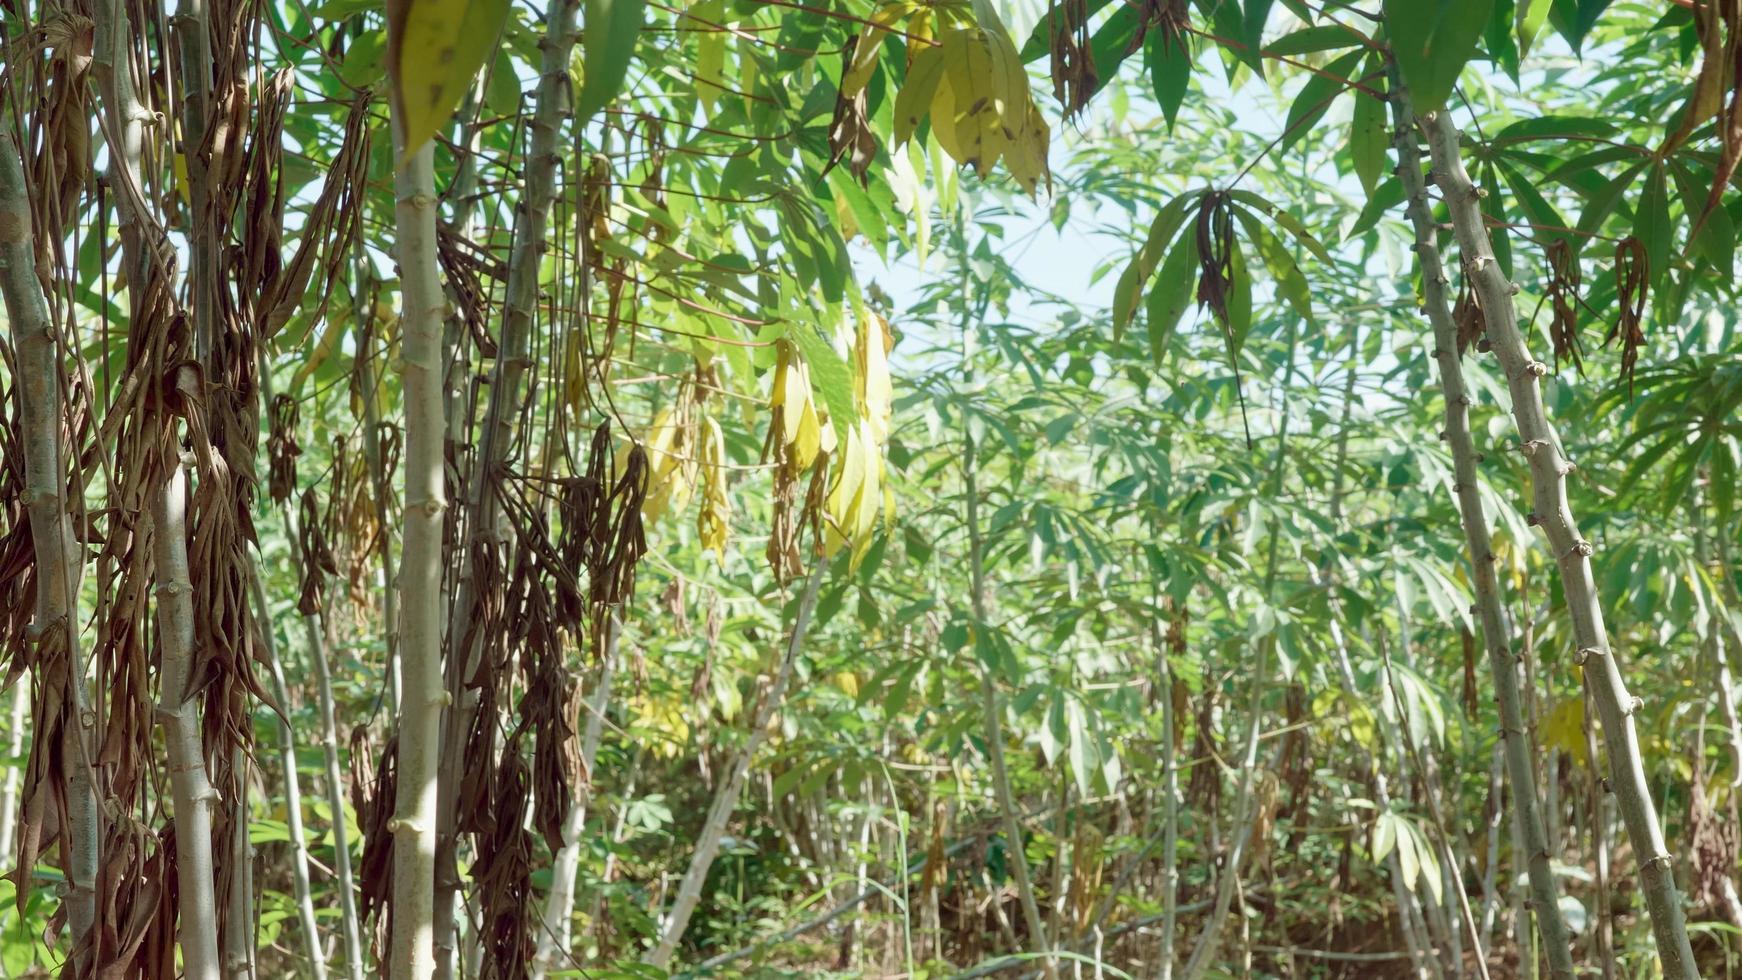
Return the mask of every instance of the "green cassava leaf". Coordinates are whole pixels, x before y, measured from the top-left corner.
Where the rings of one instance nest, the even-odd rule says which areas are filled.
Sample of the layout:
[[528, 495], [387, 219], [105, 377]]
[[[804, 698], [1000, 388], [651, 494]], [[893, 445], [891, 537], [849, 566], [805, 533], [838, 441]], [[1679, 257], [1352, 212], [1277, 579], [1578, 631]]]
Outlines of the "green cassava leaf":
[[1358, 79], [1350, 77], [1365, 55], [1365, 51], [1355, 51], [1341, 56], [1328, 64], [1320, 71], [1311, 75], [1301, 88], [1289, 110], [1279, 151], [1284, 152], [1310, 132], [1329, 109], [1333, 101], [1350, 88], [1350, 84]]
[[813, 389], [829, 413], [830, 422], [844, 446], [847, 439], [847, 430], [857, 419], [854, 397], [854, 382], [851, 369], [829, 340], [823, 337], [808, 323], [789, 324], [786, 335], [794, 342], [809, 371]]
[[1124, 271], [1115, 287], [1113, 303], [1113, 323], [1116, 331], [1122, 331], [1129, 323], [1134, 313], [1137, 301], [1166, 251], [1169, 243], [1184, 222], [1188, 205], [1202, 196], [1202, 191], [1192, 191], [1177, 196], [1161, 209], [1152, 223], [1144, 244]]
[[1153, 90], [1171, 131], [1189, 85], [1192, 61], [1188, 40], [1183, 36], [1176, 41], [1169, 40], [1162, 31], [1150, 31], [1146, 40], [1145, 59]]
[[1149, 292], [1146, 307], [1147, 332], [1153, 362], [1160, 367], [1168, 342], [1181, 317], [1193, 302], [1193, 283], [1199, 264], [1196, 236], [1191, 233], [1180, 236], [1168, 253], [1154, 287]]
[[577, 124], [584, 125], [618, 95], [626, 84], [628, 71], [643, 21], [644, 0], [586, 0], [581, 38], [583, 79], [574, 110]]
[[1516, 0], [1515, 17], [1518, 48], [1521, 57], [1527, 55], [1531, 47], [1547, 20], [1552, 5], [1552, 0]]
[[1234, 212], [1274, 281], [1277, 294], [1304, 320], [1312, 322], [1311, 288], [1294, 259], [1282, 242], [1264, 223], [1258, 215], [1244, 208], [1236, 207]]
[[1542, 194], [1535, 183], [1525, 178], [1503, 158], [1496, 162], [1496, 168], [1531, 227], [1527, 229], [1532, 237], [1544, 242], [1560, 240], [1571, 241], [1572, 234], [1564, 219], [1554, 207]]
[[1669, 269], [1674, 229], [1671, 220], [1664, 168], [1661, 163], [1653, 163], [1635, 208], [1633, 234], [1644, 246], [1648, 262], [1649, 273], [1654, 284], [1661, 283]]
[[1577, 226], [1582, 240], [1598, 233], [1607, 217], [1613, 212], [1627, 190], [1642, 172], [1652, 163], [1647, 159], [1638, 162], [1627, 168], [1606, 183], [1595, 193], [1588, 197]]
[[1308, 27], [1279, 38], [1265, 47], [1266, 54], [1291, 57], [1356, 46], [1362, 43], [1361, 36], [1345, 26], [1339, 24]]
[[1389, 139], [1386, 106], [1378, 100], [1361, 91], [1354, 95], [1355, 100], [1350, 140], [1350, 152], [1354, 171], [1365, 192], [1371, 196], [1383, 176]]
[[1414, 111], [1419, 115], [1444, 108], [1466, 62], [1470, 59], [1489, 20], [1494, 0], [1384, 0], [1383, 9], [1393, 48]]
[[1610, 5], [1613, 0], [1550, 0], [1549, 21], [1577, 52], [1581, 49], [1584, 40], [1603, 13]]

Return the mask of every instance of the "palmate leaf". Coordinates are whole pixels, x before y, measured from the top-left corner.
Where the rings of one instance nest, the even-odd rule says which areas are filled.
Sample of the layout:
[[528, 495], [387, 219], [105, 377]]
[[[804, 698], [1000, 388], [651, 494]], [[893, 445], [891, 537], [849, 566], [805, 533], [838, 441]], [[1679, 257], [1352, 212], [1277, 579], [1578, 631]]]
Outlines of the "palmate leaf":
[[508, 14], [509, 0], [389, 0], [389, 69], [395, 84], [396, 113], [403, 136], [406, 157], [422, 147], [452, 116], [469, 85], [494, 48]]
[[1250, 191], [1236, 189], [1229, 191], [1230, 198], [1250, 208], [1274, 222], [1277, 228], [1287, 232], [1320, 261], [1328, 265], [1333, 262], [1327, 249], [1306, 227], [1300, 220], [1291, 213], [1275, 205], [1261, 195]]
[[1238, 357], [1251, 330], [1253, 313], [1252, 275], [1239, 241], [1233, 241], [1229, 295], [1227, 306], [1228, 321], [1226, 325], [1227, 333], [1226, 339], [1231, 370], [1238, 376]]
[[1515, 20], [1518, 48], [1520, 57], [1527, 55], [1532, 44], [1540, 32], [1553, 5], [1552, 0], [1517, 0], [1515, 8]]
[[644, 11], [644, 0], [586, 0], [582, 39], [584, 79], [575, 106], [576, 123], [583, 125], [622, 91], [642, 24]]
[[852, 369], [837, 352], [831, 342], [825, 338], [809, 323], [793, 322], [785, 333], [795, 344], [809, 371], [813, 388], [830, 414], [830, 422], [844, 446], [847, 435], [847, 428], [856, 421]]
[[1122, 4], [1090, 38], [1091, 53], [1097, 70], [1095, 91], [1099, 92], [1116, 74], [1120, 65], [1133, 50], [1132, 43], [1137, 35], [1140, 24], [1139, 7]]
[[1668, 273], [1674, 231], [1669, 209], [1665, 172], [1661, 163], [1654, 163], [1645, 181], [1643, 190], [1636, 204], [1633, 233], [1645, 246], [1649, 273], [1655, 288], [1660, 288], [1664, 278]]
[[1565, 138], [1590, 137], [1608, 138], [1616, 134], [1617, 128], [1612, 121], [1594, 117], [1563, 115], [1554, 115], [1524, 118], [1510, 124], [1497, 131], [1489, 142], [1496, 147], [1511, 143], [1539, 140], [1560, 140]]
[[1503, 158], [1497, 161], [1497, 169], [1531, 226], [1528, 230], [1531, 237], [1545, 243], [1553, 241], [1571, 241], [1572, 235], [1564, 219], [1553, 206], [1541, 193], [1535, 183], [1527, 179]]
[[1184, 222], [1188, 205], [1202, 196], [1203, 191], [1197, 190], [1178, 195], [1160, 210], [1152, 223], [1144, 244], [1122, 274], [1115, 288], [1113, 303], [1113, 322], [1116, 336], [1120, 335], [1134, 315], [1136, 303], [1174, 236]]
[[1613, 0], [1550, 0], [1549, 20], [1576, 51], [1581, 49], [1583, 41], [1602, 14], [1611, 4]]
[[[1696, 252], [1713, 266], [1715, 281], [1729, 284], [1733, 278], [1735, 239], [1734, 225], [1728, 211], [1720, 206], [1704, 215], [1703, 221], [1698, 221], [1684, 250], [1687, 254]], [[1710, 171], [1703, 168], [1696, 170], [1697, 163], [1678, 155], [1667, 162], [1685, 210], [1697, 216], [1712, 180]]]
[[1476, 45], [1489, 21], [1494, 0], [1386, 0], [1383, 9], [1394, 52], [1414, 110], [1419, 115], [1438, 110], [1444, 107], [1463, 68], [1476, 49]]
[[1482, 46], [1491, 62], [1497, 65], [1517, 84], [1520, 78], [1521, 58], [1514, 29], [1515, 7], [1513, 0], [1496, 0], [1482, 40]]
[[1599, 231], [1607, 217], [1612, 213], [1641, 172], [1650, 166], [1651, 161], [1645, 158], [1627, 168], [1588, 197], [1577, 227], [1581, 239], [1591, 237]]
[[1176, 40], [1169, 39], [1164, 31], [1150, 31], [1145, 42], [1145, 59], [1154, 92], [1171, 132], [1188, 88], [1192, 66], [1192, 58], [1187, 39], [1183, 37]]
[[1274, 0], [1244, 0], [1242, 14], [1245, 27], [1245, 34], [1243, 39], [1248, 51], [1252, 53], [1258, 75], [1263, 76], [1263, 60], [1259, 53], [1262, 48], [1262, 35]]
[[1352, 76], [1366, 52], [1356, 51], [1345, 54], [1328, 64], [1321, 72], [1311, 75], [1302, 87], [1290, 108], [1285, 125], [1285, 130], [1279, 151], [1284, 152], [1313, 130], [1334, 102], [1347, 88], [1342, 79], [1354, 80]]
[[1493, 250], [1502, 271], [1510, 281], [1514, 274], [1511, 235], [1506, 222], [1503, 198], [1500, 192], [1500, 181], [1492, 162], [1484, 162], [1480, 168], [1482, 195], [1480, 206], [1482, 212], [1489, 224]]
[[1154, 286], [1148, 294], [1146, 313], [1148, 337], [1153, 362], [1160, 368], [1170, 338], [1186, 310], [1193, 302], [1193, 283], [1199, 264], [1196, 235], [1187, 234], [1180, 236], [1167, 256]]
[[1279, 238], [1267, 228], [1257, 214], [1243, 207], [1236, 207], [1236, 216], [1274, 280], [1277, 294], [1303, 319], [1311, 322], [1313, 318], [1311, 307], [1311, 287], [1292, 256]]
[[1296, 56], [1352, 47], [1362, 43], [1363, 37], [1342, 24], [1307, 27], [1279, 38], [1265, 47], [1265, 54], [1276, 56]]
[[1355, 238], [1374, 228], [1380, 220], [1392, 212], [1404, 200], [1404, 192], [1400, 181], [1394, 177], [1384, 178], [1374, 191], [1370, 193], [1366, 203], [1346, 233], [1346, 238]]
[[1356, 92], [1350, 137], [1350, 153], [1354, 171], [1365, 192], [1371, 196], [1383, 176], [1389, 139], [1385, 104], [1363, 92]]

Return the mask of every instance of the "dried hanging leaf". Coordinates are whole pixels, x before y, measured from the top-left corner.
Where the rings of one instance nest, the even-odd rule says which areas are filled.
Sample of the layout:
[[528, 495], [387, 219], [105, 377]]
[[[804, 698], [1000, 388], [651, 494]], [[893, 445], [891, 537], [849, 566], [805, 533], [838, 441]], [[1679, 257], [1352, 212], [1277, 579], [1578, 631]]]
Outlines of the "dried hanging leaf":
[[1557, 370], [1562, 358], [1570, 358], [1581, 376], [1583, 375], [1582, 352], [1577, 333], [1577, 306], [1584, 303], [1580, 295], [1581, 271], [1577, 256], [1568, 242], [1563, 239], [1552, 239], [1544, 249], [1550, 267], [1544, 301], [1549, 304], [1551, 315], [1550, 332]]
[[1208, 307], [1220, 323], [1227, 325], [1229, 318], [1229, 291], [1233, 277], [1233, 220], [1228, 194], [1213, 190], [1201, 197], [1195, 229], [1200, 268], [1196, 294], [1199, 308]]
[[1173, 46], [1184, 56], [1190, 58], [1186, 40], [1190, 32], [1190, 17], [1186, 0], [1139, 0], [1136, 30], [1126, 48], [1126, 55], [1144, 48], [1150, 30], [1160, 30], [1160, 40], [1164, 45]]
[[[357, 870], [359, 889], [359, 915], [365, 921], [378, 916], [370, 943], [378, 961], [382, 953], [381, 942], [387, 930], [388, 899], [391, 889], [394, 837], [392, 825], [397, 793], [397, 734], [389, 736], [378, 754], [370, 750], [367, 726], [358, 725], [353, 728], [350, 739], [350, 792], [363, 840], [363, 851]], [[371, 771], [371, 759], [379, 759], [378, 765]]]
[[1456, 337], [1458, 352], [1461, 357], [1473, 345], [1485, 339], [1486, 331], [1486, 320], [1480, 305], [1479, 297], [1473, 290], [1469, 281], [1465, 278], [1453, 310], [1453, 318], [1456, 329]]
[[[532, 930], [527, 927], [531, 894], [532, 838], [524, 827], [528, 800], [535, 792], [534, 780], [521, 759], [517, 737], [510, 739], [491, 785], [486, 809], [487, 827], [477, 836], [476, 893], [482, 915], [479, 936], [483, 949], [481, 977], [485, 980], [523, 980], [536, 950]], [[547, 787], [537, 786], [535, 791], [541, 795]]]
[[[1217, 762], [1218, 755], [1215, 727], [1215, 680], [1210, 675], [1210, 668], [1206, 665], [1204, 686], [1193, 711], [1195, 734], [1190, 756], [1190, 775], [1185, 796], [1195, 812], [1216, 812], [1221, 792], [1222, 783]], [[1176, 684], [1176, 691], [1184, 690], [1183, 684]], [[1176, 712], [1176, 717], [1182, 717], [1186, 712]]]
[[[833, 116], [828, 131], [830, 157], [824, 169], [824, 174], [844, 160], [848, 170], [861, 185], [868, 186], [870, 169], [878, 151], [879, 141], [869, 124], [867, 116], [867, 93], [863, 85], [851, 90], [845, 77], [837, 95]], [[846, 74], [851, 75], [856, 46], [864, 42], [859, 38], [850, 38], [843, 52]]]
[[770, 399], [771, 418], [762, 453], [762, 462], [773, 462], [774, 476], [770, 537], [765, 553], [775, 578], [783, 582], [803, 571], [798, 542], [799, 521], [796, 513], [798, 477], [813, 463], [821, 446], [822, 429], [810, 385], [808, 370], [789, 341], [783, 340], [777, 344], [776, 365]]
[[1054, 94], [1060, 103], [1066, 120], [1073, 118], [1085, 108], [1099, 87], [1089, 36], [1089, 13], [1087, 0], [1064, 0], [1054, 3], [1053, 14], [1048, 20], [1050, 39], [1050, 68]]
[[1633, 393], [1633, 379], [1639, 351], [1645, 341], [1642, 322], [1650, 281], [1649, 261], [1643, 244], [1636, 238], [1630, 236], [1617, 243], [1615, 265], [1618, 310], [1617, 319], [1605, 340], [1605, 346], [1619, 338], [1622, 346], [1622, 376], [1626, 379], [1630, 400]]
[[612, 185], [610, 159], [604, 155], [595, 153], [590, 159], [583, 178], [580, 205], [577, 209], [576, 221], [585, 262], [594, 272], [604, 273], [607, 267], [599, 245], [611, 240], [610, 217]]
[[326, 576], [337, 574], [338, 568], [323, 528], [317, 496], [312, 486], [302, 494], [300, 505], [300, 522], [297, 545], [299, 552], [298, 569], [302, 578], [297, 609], [305, 616], [321, 615], [326, 612], [324, 596]]
[[[1236, 254], [1231, 197], [1227, 191], [1208, 191], [1201, 197], [1195, 228], [1195, 238], [1200, 271], [1196, 293], [1199, 309], [1209, 308], [1222, 330], [1249, 447], [1252, 440], [1245, 404], [1238, 357], [1244, 327], [1236, 324], [1234, 318], [1236, 307], [1232, 301], [1237, 294], [1233, 291], [1236, 284]], [[1249, 310], [1249, 302], [1243, 308]]]
[[[1722, 17], [1726, 35], [1719, 64], [1728, 68], [1727, 74], [1719, 70], [1719, 81], [1730, 88], [1729, 103], [1718, 116], [1716, 129], [1720, 144], [1719, 158], [1715, 167], [1711, 189], [1689, 236], [1690, 243], [1697, 239], [1711, 214], [1721, 206], [1723, 194], [1742, 160], [1742, 3], [1730, 0], [1696, 6], [1696, 20], [1704, 23], [1703, 44], [1718, 31], [1716, 26], [1702, 19], [1702, 15]], [[1700, 84], [1704, 83], [1707, 67], [1703, 63]], [[1690, 104], [1690, 117], [1696, 108]]]
[[1720, 112], [1724, 105], [1725, 92], [1735, 87], [1739, 37], [1738, 27], [1742, 25], [1742, 6], [1731, 0], [1689, 4], [1702, 55], [1701, 65], [1688, 101], [1678, 116], [1679, 122], [1676, 128], [1668, 133], [1656, 155], [1662, 160], [1683, 144], [1693, 132]]
[[[5, 53], [22, 65], [38, 52], [48, 53], [47, 77], [39, 80], [40, 92], [32, 121], [41, 131], [41, 140], [25, 142], [27, 147], [34, 143], [37, 152], [29, 167], [42, 188], [30, 197], [35, 223], [38, 229], [70, 231], [78, 216], [79, 203], [90, 177], [91, 161], [87, 75], [93, 62], [94, 23], [88, 16], [48, 7], [34, 31], [18, 40], [19, 51]], [[37, 267], [40, 276], [55, 268], [50, 241], [62, 235], [40, 233], [35, 236]]]
[[300, 404], [291, 396], [280, 394], [273, 399], [267, 448], [269, 463], [269, 497], [278, 504], [287, 503], [296, 486], [296, 461], [302, 452], [295, 435], [299, 419]]
[[1689, 802], [1688, 824], [1685, 835], [1688, 858], [1689, 896], [1697, 905], [1710, 909], [1726, 909], [1729, 905], [1730, 876], [1737, 863], [1742, 834], [1737, 825], [1715, 811], [1706, 791], [1703, 768], [1696, 764]]

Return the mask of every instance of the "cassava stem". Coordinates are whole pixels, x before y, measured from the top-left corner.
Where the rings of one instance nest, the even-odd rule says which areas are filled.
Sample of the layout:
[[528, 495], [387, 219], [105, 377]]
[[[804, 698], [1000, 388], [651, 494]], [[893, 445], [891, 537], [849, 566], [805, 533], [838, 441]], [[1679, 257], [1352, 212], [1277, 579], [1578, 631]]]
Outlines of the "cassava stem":
[[436, 907], [445, 911], [436, 926], [437, 967], [445, 977], [452, 968], [454, 940], [453, 917], [445, 914], [460, 883], [456, 863], [456, 810], [467, 734], [471, 731], [479, 697], [464, 684], [472, 672], [476, 649], [469, 634], [478, 599], [473, 559], [479, 547], [490, 545], [497, 532], [498, 494], [503, 467], [514, 440], [513, 424], [520, 418], [521, 386], [531, 362], [528, 350], [538, 298], [539, 274], [547, 247], [546, 230], [557, 191], [556, 175], [561, 149], [559, 130], [571, 113], [569, 55], [576, 41], [578, 0], [554, 0], [548, 7], [539, 82], [530, 127], [530, 144], [510, 255], [503, 323], [490, 379], [490, 392], [476, 457], [463, 501], [467, 541], [461, 549], [446, 645], [450, 660], [447, 685], [451, 705], [442, 740], [437, 838]]
[[[39, 683], [62, 685], [64, 698], [61, 755], [66, 774], [66, 810], [69, 830], [67, 873], [69, 889], [66, 901], [74, 948], [78, 950], [94, 922], [101, 819], [91, 774], [86, 718], [90, 713], [85, 681], [85, 661], [74, 620], [81, 565], [67, 509], [60, 415], [59, 364], [56, 336], [36, 269], [30, 195], [18, 146], [9, 132], [0, 133], [0, 291], [13, 335], [17, 359], [16, 382], [21, 402], [26, 501], [36, 567], [36, 604], [28, 634], [33, 644], [61, 646], [60, 656], [42, 658], [61, 667], [59, 678], [38, 677]], [[39, 730], [47, 728], [50, 719], [37, 718]]]
[[1643, 704], [1629, 693], [1610, 642], [1590, 562], [1593, 546], [1581, 536], [1568, 501], [1566, 477], [1572, 469], [1544, 407], [1538, 381], [1549, 369], [1530, 355], [1519, 327], [1513, 287], [1497, 263], [1479, 205], [1479, 192], [1461, 161], [1458, 129], [1444, 111], [1425, 115], [1420, 121], [1430, 149], [1434, 178], [1445, 199], [1461, 254], [1464, 272], [1473, 284], [1486, 320], [1487, 333], [1507, 381], [1520, 440], [1518, 448], [1528, 461], [1533, 491], [1533, 522], [1543, 529], [1560, 574], [1582, 674], [1600, 716], [1611, 769], [1611, 781], [1638, 865], [1638, 872], [1664, 974], [1673, 980], [1698, 978], [1673, 869], [1649, 789], [1633, 717]]
[[426, 980], [434, 974], [433, 923], [440, 715], [446, 699], [441, 676], [440, 607], [443, 514], [446, 510], [441, 348], [443, 300], [438, 278], [433, 153], [431, 143], [409, 150], [403, 144], [403, 127], [395, 123], [397, 251], [402, 280], [402, 388], [405, 405], [406, 455], [403, 471], [404, 517], [400, 566], [402, 697], [398, 742], [398, 779], [394, 816], [388, 824], [393, 835], [392, 931], [387, 971], [392, 980]]
[[1558, 888], [1542, 818], [1517, 679], [1517, 658], [1511, 647], [1511, 627], [1500, 590], [1488, 519], [1481, 504], [1477, 454], [1469, 424], [1470, 399], [1463, 374], [1446, 273], [1442, 264], [1411, 111], [1403, 88], [1395, 84], [1391, 102], [1397, 129], [1398, 172], [1415, 238], [1414, 248], [1422, 274], [1424, 307], [1434, 335], [1434, 361], [1444, 397], [1444, 428], [1454, 467], [1454, 494], [1460, 511], [1482, 634], [1493, 680], [1512, 798], [1528, 849], [1526, 858], [1532, 906], [1552, 977], [1571, 978], [1574, 974], [1569, 935], [1560, 912]]

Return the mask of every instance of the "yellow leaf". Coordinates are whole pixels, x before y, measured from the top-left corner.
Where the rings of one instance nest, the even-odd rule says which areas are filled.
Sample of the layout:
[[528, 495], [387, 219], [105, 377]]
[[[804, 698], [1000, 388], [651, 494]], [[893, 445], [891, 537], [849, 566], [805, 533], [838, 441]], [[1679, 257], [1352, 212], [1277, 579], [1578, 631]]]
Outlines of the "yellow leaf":
[[944, 53], [942, 47], [927, 47], [917, 54], [909, 67], [905, 81], [897, 96], [895, 106], [895, 136], [897, 145], [906, 143], [917, 129], [928, 108], [932, 106], [945, 73]]
[[1585, 721], [1585, 708], [1583, 696], [1576, 695], [1558, 701], [1540, 728], [1541, 741], [1545, 748], [1561, 750], [1574, 758], [1580, 765], [1590, 765], [1584, 731]]
[[859, 425], [848, 429], [847, 443], [840, 455], [835, 481], [825, 500], [826, 515], [824, 553], [831, 556], [850, 540], [856, 523], [853, 507], [861, 492], [866, 476], [866, 455]]
[[670, 406], [656, 415], [646, 447], [649, 466], [648, 491], [643, 503], [643, 518], [646, 523], [653, 523], [668, 509], [683, 510], [693, 489], [695, 464], [690, 452], [688, 426]]
[[174, 177], [178, 195], [184, 206], [191, 206], [191, 189], [186, 154], [178, 152], [174, 154]]
[[510, 9], [508, 0], [389, 0], [387, 5], [389, 22], [388, 65], [395, 84], [395, 117], [404, 138], [404, 157], [408, 158], [448, 122], [477, 73], [494, 48]]
[[1047, 161], [1047, 152], [1050, 141], [1050, 128], [1036, 107], [1031, 102], [1027, 109], [1027, 119], [1020, 135], [1011, 142], [1005, 153], [1005, 163], [1011, 174], [1031, 196], [1034, 192], [1041, 177], [1045, 177], [1050, 190], [1050, 171]]
[[313, 350], [303, 362], [293, 376], [290, 385], [290, 390], [295, 393], [309, 377], [330, 358], [339, 345], [346, 331], [343, 320], [335, 316], [328, 316], [324, 322], [322, 332]]
[[844, 72], [839, 88], [841, 98], [849, 100], [864, 90], [876, 68], [878, 56], [890, 28], [908, 11], [909, 5], [899, 0], [884, 5], [869, 18], [870, 24], [857, 40], [851, 61]]
[[565, 345], [563, 368], [564, 401], [569, 410], [574, 413], [579, 413], [583, 405], [585, 393], [585, 380], [580, 338], [578, 334], [571, 334]]
[[793, 442], [800, 426], [800, 408], [809, 397], [808, 388], [801, 377], [802, 365], [794, 363], [783, 347], [776, 381], [775, 404], [783, 408], [783, 441], [788, 444]]
[[644, 694], [634, 694], [627, 700], [631, 719], [630, 728], [653, 732], [665, 737], [644, 738], [644, 742], [657, 755], [664, 758], [675, 757], [688, 740], [689, 726], [684, 717], [683, 702], [672, 699], [654, 699]]
[[801, 473], [809, 469], [820, 447], [820, 425], [810, 385], [808, 369], [802, 360], [792, 356], [790, 350], [783, 345], [778, 360], [771, 407], [780, 407], [782, 422], [781, 442], [787, 446], [794, 472]]
[[807, 398], [799, 412], [798, 428], [794, 437], [790, 442], [792, 463], [795, 472], [801, 473], [807, 471], [816, 458], [822, 443], [824, 432], [832, 433], [832, 428], [825, 430], [821, 425], [816, 408], [813, 402]]
[[870, 424], [872, 438], [879, 446], [887, 439], [892, 410], [893, 391], [888, 362], [888, 353], [892, 345], [888, 324], [882, 317], [867, 310], [861, 310], [859, 316], [859, 335], [857, 339], [857, 358], [861, 372], [856, 380], [861, 410]]
[[759, 104], [756, 92], [758, 77], [758, 65], [755, 57], [747, 52], [740, 55], [740, 74], [738, 89], [743, 95], [746, 107], [753, 117], [757, 114], [766, 111], [764, 106]]
[[[1000, 123], [1006, 109], [1002, 105], [993, 66], [990, 45], [985, 32], [976, 30], [954, 32], [947, 39], [947, 70], [945, 85], [940, 85], [939, 98], [948, 87], [955, 111], [954, 134], [960, 150], [951, 154], [961, 164], [972, 165], [981, 177], [986, 177], [1002, 154], [1005, 142]], [[933, 123], [935, 127], [943, 108], [934, 103]]]
[[723, 564], [729, 530], [730, 504], [726, 489], [725, 454], [723, 433], [718, 423], [712, 416], [704, 417], [699, 448], [699, 466], [703, 487], [703, 497], [697, 520], [697, 530], [703, 549], [715, 551], [717, 560]]
[[[932, 132], [939, 147], [959, 164], [972, 166], [984, 178], [1001, 158], [1017, 181], [1032, 195], [1041, 177], [1051, 178], [1045, 160], [1051, 132], [1032, 98], [1028, 78], [1019, 54], [1000, 24], [995, 23], [985, 27], [961, 27], [942, 32], [934, 46], [922, 49], [913, 59], [895, 105], [895, 137], [898, 146], [910, 139], [928, 110]], [[948, 211], [948, 188], [940, 189], [940, 204]], [[934, 166], [943, 185], [942, 167]]]
[[[953, 90], [953, 83], [950, 73], [946, 72], [945, 77], [939, 80], [932, 100], [930, 117], [933, 136], [947, 155], [959, 164], [967, 159], [966, 147], [961, 129], [966, 120], [957, 110], [958, 96]], [[954, 55], [960, 56], [960, 48], [946, 49], [944, 64], [948, 67]]]
[[684, 18], [696, 32], [697, 42], [695, 69], [696, 95], [704, 111], [712, 113], [725, 89], [725, 63], [728, 34], [715, 25], [725, 25], [726, 18], [723, 0], [703, 0], [689, 7]]

